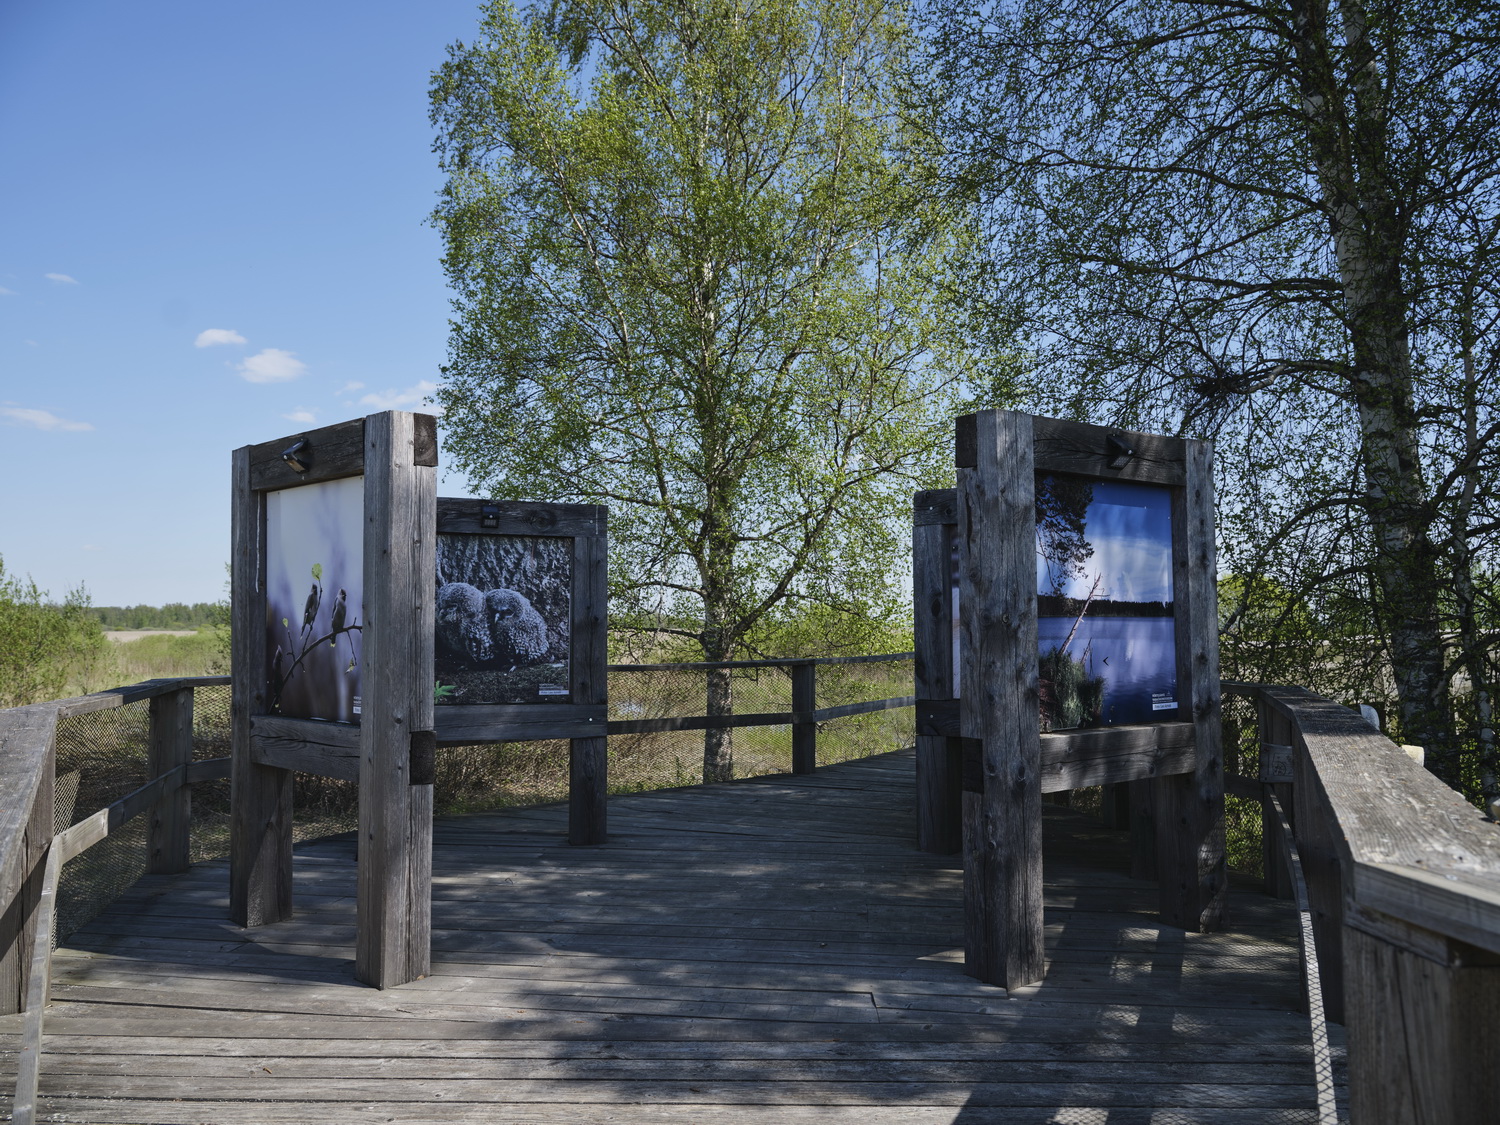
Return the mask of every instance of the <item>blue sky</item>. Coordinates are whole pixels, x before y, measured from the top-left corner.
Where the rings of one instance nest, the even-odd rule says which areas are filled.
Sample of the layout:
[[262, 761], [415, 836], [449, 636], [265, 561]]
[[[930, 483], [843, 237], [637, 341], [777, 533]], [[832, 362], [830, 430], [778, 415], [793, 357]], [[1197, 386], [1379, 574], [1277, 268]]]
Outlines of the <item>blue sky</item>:
[[[1083, 573], [1068, 575], [1063, 584], [1062, 595], [1077, 599], [1087, 598], [1096, 578], [1100, 581], [1096, 597], [1120, 601], [1172, 601], [1170, 491], [1164, 487], [1109, 481], [1094, 481], [1091, 501], [1085, 513], [1085, 532], [1094, 554], [1082, 565]], [[1038, 593], [1052, 593], [1052, 574], [1039, 546], [1038, 559]]]
[[[441, 182], [431, 150], [425, 89], [449, 42], [473, 36], [478, 0], [223, 3], [210, 0], [14, 0], [0, 6], [0, 474], [0, 553], [8, 572], [28, 574], [56, 596], [83, 582], [97, 605], [212, 600], [222, 596], [228, 552], [230, 452], [236, 447], [387, 408], [420, 409], [444, 359], [448, 310], [437, 232], [424, 223]], [[456, 477], [439, 485], [443, 495], [464, 495], [467, 483]]]

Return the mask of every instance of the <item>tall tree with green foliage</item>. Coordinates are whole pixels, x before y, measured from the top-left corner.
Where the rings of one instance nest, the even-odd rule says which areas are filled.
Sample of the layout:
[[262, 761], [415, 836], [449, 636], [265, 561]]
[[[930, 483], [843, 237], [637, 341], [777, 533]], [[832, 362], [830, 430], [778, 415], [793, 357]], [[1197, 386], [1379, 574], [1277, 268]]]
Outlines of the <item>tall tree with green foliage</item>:
[[[958, 14], [937, 3], [931, 9], [934, 87], [943, 99], [954, 189], [988, 204], [994, 252], [990, 267], [1008, 298], [989, 313], [1033, 339], [1041, 406], [1059, 413], [1218, 437], [1225, 556], [1246, 598], [1288, 590], [1372, 667], [1388, 661], [1399, 700], [1400, 735], [1423, 744], [1438, 775], [1471, 789], [1475, 746], [1486, 797], [1497, 800], [1489, 701], [1495, 647], [1493, 585], [1500, 514], [1495, 326], [1500, 313], [1500, 37], [1500, 4], [1479, 0], [1417, 5], [1390, 0], [1003, 0]], [[1457, 724], [1449, 686], [1457, 672], [1468, 685], [1478, 726]]]
[[95, 686], [90, 678], [110, 666], [109, 644], [97, 619], [91, 614], [89, 599], [82, 587], [69, 592], [61, 603], [56, 603], [29, 578], [23, 580], [7, 572], [0, 558], [0, 707], [21, 706], [64, 696], [70, 686], [86, 690]]
[[[976, 244], [967, 214], [920, 187], [936, 156], [933, 134], [899, 103], [899, 77], [914, 42], [899, 7], [876, 0], [572, 0], [522, 17], [504, 0], [492, 0], [475, 43], [456, 45], [433, 83], [433, 114], [447, 187], [434, 219], [444, 235], [456, 314], [441, 390], [447, 450], [478, 487], [496, 496], [588, 500], [612, 505], [612, 618], [683, 637], [709, 662], [740, 656], [780, 617], [814, 605], [879, 623], [901, 611], [910, 492], [950, 477], [950, 417], [976, 400], [999, 405], [1010, 393], [1008, 373], [953, 310], [958, 265]], [[706, 734], [704, 778], [732, 776], [729, 731]], [[732, 712], [728, 672], [708, 676], [708, 714]]]

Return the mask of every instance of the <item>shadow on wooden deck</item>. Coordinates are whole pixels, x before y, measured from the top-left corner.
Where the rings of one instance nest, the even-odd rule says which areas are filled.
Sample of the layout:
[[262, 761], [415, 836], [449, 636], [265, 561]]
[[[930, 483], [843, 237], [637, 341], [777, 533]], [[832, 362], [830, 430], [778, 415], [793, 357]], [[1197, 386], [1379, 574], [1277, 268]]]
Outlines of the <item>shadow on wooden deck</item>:
[[[1009, 996], [963, 975], [958, 858], [929, 857], [914, 848], [912, 755], [902, 752], [790, 776], [612, 798], [608, 846], [578, 849], [564, 844], [565, 810], [555, 806], [440, 821], [434, 836], [434, 975], [383, 993], [353, 982], [354, 844], [346, 837], [298, 849], [295, 920], [246, 932], [228, 924], [225, 865], [145, 881], [57, 953], [40, 1103], [44, 1119], [75, 1122], [251, 1123], [488, 1122], [510, 1125], [727, 1122], [940, 1125], [1313, 1122], [1312, 1070], [1290, 907], [1237, 885], [1230, 932], [1192, 936], [1153, 921], [1154, 886], [1129, 879], [1126, 838], [1066, 809], [1046, 808], [1047, 980]], [[7, 1075], [14, 1075], [15, 1022], [5, 1017]]]

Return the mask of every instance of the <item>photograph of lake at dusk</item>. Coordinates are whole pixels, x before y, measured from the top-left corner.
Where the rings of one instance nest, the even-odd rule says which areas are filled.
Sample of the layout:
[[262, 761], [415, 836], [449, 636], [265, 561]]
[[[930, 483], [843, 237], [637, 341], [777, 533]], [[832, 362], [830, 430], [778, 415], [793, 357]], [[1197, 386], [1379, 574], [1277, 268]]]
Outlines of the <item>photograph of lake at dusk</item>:
[[1171, 494], [1167, 487], [1039, 474], [1036, 484], [1038, 624], [1041, 721], [1043, 731], [1177, 720], [1175, 631], [1173, 616]]

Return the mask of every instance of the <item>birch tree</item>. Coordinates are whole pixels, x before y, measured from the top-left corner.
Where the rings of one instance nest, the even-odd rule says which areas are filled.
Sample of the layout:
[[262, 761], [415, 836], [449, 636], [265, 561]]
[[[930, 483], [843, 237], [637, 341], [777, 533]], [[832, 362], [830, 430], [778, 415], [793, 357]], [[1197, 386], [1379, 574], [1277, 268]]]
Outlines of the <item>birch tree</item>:
[[[992, 223], [993, 267], [1010, 296], [988, 313], [1032, 339], [1043, 409], [1219, 438], [1224, 553], [1247, 591], [1288, 588], [1332, 621], [1357, 603], [1364, 628], [1341, 630], [1369, 667], [1388, 662], [1398, 700], [1400, 737], [1427, 746], [1429, 763], [1449, 783], [1475, 788], [1463, 747], [1490, 754], [1485, 796], [1496, 794], [1488, 695], [1493, 670], [1496, 503], [1495, 232], [1500, 216], [1500, 8], [1489, 0], [1414, 5], [1388, 0], [1006, 0], [955, 16], [933, 7], [934, 78], [943, 99], [954, 189], [986, 203]], [[1449, 684], [1465, 672], [1465, 707], [1483, 715], [1459, 730]]]
[[[474, 43], [456, 45], [433, 83], [433, 114], [447, 186], [436, 214], [455, 297], [449, 360], [439, 392], [449, 451], [478, 487], [494, 495], [598, 501], [611, 505], [611, 618], [684, 638], [709, 662], [743, 655], [774, 615], [812, 604], [882, 620], [900, 611], [911, 491], [949, 476], [951, 415], [975, 402], [1006, 402], [1009, 370], [983, 349], [951, 301], [958, 265], [976, 244], [964, 211], [919, 188], [937, 153], [932, 133], [898, 109], [898, 81], [913, 41], [897, 7], [875, 0], [579, 0], [526, 14], [493, 0]], [[733, 775], [729, 730], [706, 733], [704, 779]], [[707, 713], [733, 711], [728, 672], [708, 675]]]

